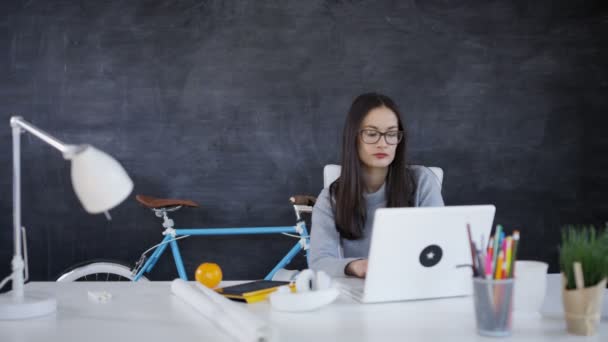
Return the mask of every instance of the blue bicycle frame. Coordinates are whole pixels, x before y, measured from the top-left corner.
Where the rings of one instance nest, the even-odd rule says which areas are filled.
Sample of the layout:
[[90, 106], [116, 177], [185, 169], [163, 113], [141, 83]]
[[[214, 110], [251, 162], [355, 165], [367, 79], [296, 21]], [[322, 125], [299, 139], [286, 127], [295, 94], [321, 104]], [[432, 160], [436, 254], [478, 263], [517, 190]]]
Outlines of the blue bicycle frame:
[[[180, 236], [214, 236], [237, 235], [270, 234], [285, 233], [298, 234], [301, 238], [268, 274], [264, 279], [270, 281], [277, 271], [289, 264], [294, 257], [303, 249], [307, 251], [309, 242], [309, 237], [304, 220], [299, 220], [295, 226], [261, 227], [235, 228], [178, 228], [170, 230], [170, 233], [165, 235], [164, 239], [155, 249], [153, 253], [150, 257], [139, 269], [134, 277], [134, 281], [140, 280], [144, 273], [151, 271], [168, 246], [170, 246], [179, 276], [182, 280], [188, 280], [176, 238]], [[306, 251], [306, 257], [308, 260], [308, 254]]]

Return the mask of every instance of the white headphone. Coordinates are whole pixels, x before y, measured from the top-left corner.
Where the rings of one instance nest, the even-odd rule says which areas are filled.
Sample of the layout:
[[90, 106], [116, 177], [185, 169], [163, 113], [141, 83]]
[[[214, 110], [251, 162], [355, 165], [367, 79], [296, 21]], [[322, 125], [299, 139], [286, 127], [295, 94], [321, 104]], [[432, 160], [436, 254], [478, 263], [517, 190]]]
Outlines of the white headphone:
[[322, 290], [330, 288], [331, 284], [331, 278], [323, 271], [317, 271], [316, 274], [313, 270], [307, 269], [298, 274], [295, 281], [296, 291], [301, 292], [315, 291]]
[[321, 271], [314, 272], [308, 268], [299, 273], [295, 280], [296, 293], [290, 291], [289, 287], [285, 286], [280, 287], [277, 291], [272, 293], [269, 298], [272, 307], [278, 311], [298, 312], [315, 310], [332, 302], [338, 297], [339, 293], [338, 289], [332, 286], [331, 278], [325, 272]]

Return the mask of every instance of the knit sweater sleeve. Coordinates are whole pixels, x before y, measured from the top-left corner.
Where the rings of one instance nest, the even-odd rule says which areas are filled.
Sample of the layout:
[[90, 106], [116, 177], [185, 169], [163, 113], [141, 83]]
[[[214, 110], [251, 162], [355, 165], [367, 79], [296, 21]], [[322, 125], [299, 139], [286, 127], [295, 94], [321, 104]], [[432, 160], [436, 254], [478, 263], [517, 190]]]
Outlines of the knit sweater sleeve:
[[341, 248], [340, 236], [336, 228], [333, 210], [331, 206], [329, 190], [324, 188], [317, 198], [317, 200], [312, 212], [312, 219], [310, 239], [309, 262], [309, 268], [316, 270], [322, 270], [331, 276], [338, 277], [345, 276], [345, 267], [349, 263], [360, 258], [344, 258]]

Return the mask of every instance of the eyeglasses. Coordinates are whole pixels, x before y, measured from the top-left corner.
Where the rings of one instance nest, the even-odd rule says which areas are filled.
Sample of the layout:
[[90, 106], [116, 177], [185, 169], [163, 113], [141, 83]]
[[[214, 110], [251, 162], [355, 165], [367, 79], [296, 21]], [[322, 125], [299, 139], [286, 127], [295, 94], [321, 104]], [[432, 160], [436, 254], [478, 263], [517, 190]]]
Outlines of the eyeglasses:
[[374, 144], [378, 142], [382, 136], [384, 136], [385, 142], [390, 145], [396, 145], [402, 140], [404, 132], [402, 131], [390, 131], [382, 133], [374, 129], [362, 129], [360, 133], [362, 141], [367, 144]]

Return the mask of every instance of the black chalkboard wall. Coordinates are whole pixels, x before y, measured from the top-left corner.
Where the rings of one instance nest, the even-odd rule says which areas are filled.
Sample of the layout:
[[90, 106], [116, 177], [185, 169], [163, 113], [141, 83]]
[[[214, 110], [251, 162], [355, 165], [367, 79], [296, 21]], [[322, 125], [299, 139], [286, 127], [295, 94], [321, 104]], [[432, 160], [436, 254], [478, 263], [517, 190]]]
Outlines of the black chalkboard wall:
[[[202, 208], [181, 210], [173, 217], [178, 225], [193, 227], [225, 227], [293, 224], [294, 214], [286, 199], [294, 193], [318, 194], [322, 186], [322, 166], [339, 161], [339, 141], [344, 118], [353, 97], [365, 91], [380, 91], [394, 98], [401, 107], [410, 131], [410, 162], [438, 166], [445, 169], [444, 198], [450, 205], [492, 203], [497, 206], [496, 222], [522, 231], [521, 258], [546, 260], [556, 272], [560, 225], [568, 223], [600, 223], [608, 220], [608, 39], [608, 8], [603, 1], [224, 1], [6, 1], [0, 2], [0, 142], [0, 276], [8, 275], [12, 253], [10, 114], [17, 114], [69, 143], [89, 143], [115, 156], [131, 175], [136, 187], [129, 199], [111, 212], [113, 220], [86, 214], [71, 188], [69, 165], [58, 152], [27, 133], [22, 139], [23, 219], [29, 230], [31, 279], [52, 280], [72, 264], [100, 257], [133, 263], [143, 251], [161, 239], [161, 221], [134, 200], [135, 193], [191, 199], [200, 203]], [[227, 279], [261, 278], [295, 240], [280, 236], [233, 237], [189, 238], [181, 244], [189, 275], [200, 262], [213, 261], [221, 265]], [[150, 277], [167, 280], [177, 275], [167, 254]], [[300, 256], [293, 267], [305, 266]]]

